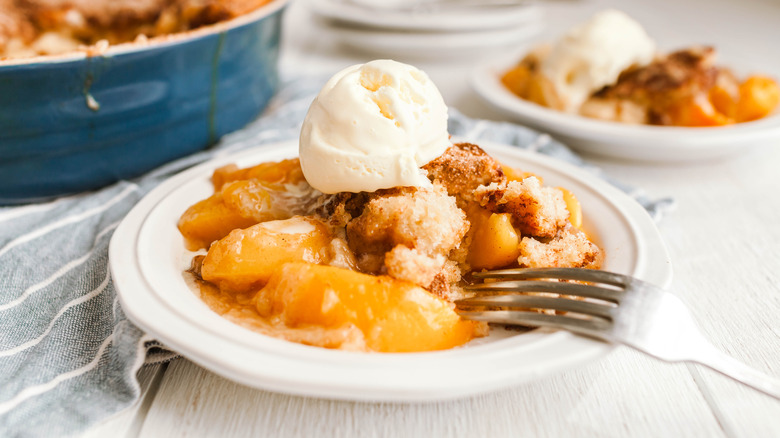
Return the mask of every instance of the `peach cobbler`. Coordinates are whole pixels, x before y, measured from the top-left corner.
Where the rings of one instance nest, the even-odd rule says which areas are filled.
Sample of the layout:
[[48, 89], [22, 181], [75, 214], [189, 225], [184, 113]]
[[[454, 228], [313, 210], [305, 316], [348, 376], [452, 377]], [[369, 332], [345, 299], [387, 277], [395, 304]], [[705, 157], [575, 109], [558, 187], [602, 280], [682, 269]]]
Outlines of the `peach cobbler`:
[[0, 0], [0, 59], [59, 54], [76, 50], [104, 41], [110, 44], [115, 44], [180, 32], [230, 19], [254, 10], [270, 0]]
[[502, 75], [502, 83], [517, 96], [545, 107], [598, 119], [637, 124], [684, 126], [719, 126], [756, 120], [771, 114], [780, 102], [780, 88], [774, 79], [756, 74], [741, 81], [730, 69], [715, 64], [716, 52], [712, 47], [693, 47], [664, 54], [656, 52], [655, 45], [638, 23], [619, 11], [608, 10], [598, 14], [589, 21], [571, 30], [552, 46], [540, 46], [530, 52], [514, 67]]
[[[211, 308], [232, 321], [265, 334], [309, 345], [353, 350], [392, 352], [437, 350], [455, 347], [488, 332], [486, 324], [460, 319], [451, 302], [464, 296], [462, 288], [474, 271], [515, 266], [559, 266], [599, 268], [603, 257], [600, 249], [581, 229], [581, 210], [575, 196], [565, 189], [544, 186], [541, 178], [499, 163], [477, 145], [466, 143], [450, 144], [448, 137], [439, 135], [446, 126], [446, 111], [436, 89], [421, 71], [392, 61], [374, 61], [332, 78], [312, 105], [301, 134], [300, 158], [262, 164], [243, 169], [232, 165], [217, 169], [212, 176], [214, 195], [191, 206], [181, 217], [178, 226], [191, 250], [207, 249], [206, 254], [195, 256], [189, 272], [197, 283], [196, 291]], [[410, 148], [404, 140], [396, 150], [386, 143], [369, 154], [355, 153], [355, 145], [334, 146], [332, 139], [347, 142], [385, 129], [417, 145]], [[311, 165], [329, 167], [328, 156], [341, 173], [308, 171]], [[384, 162], [394, 156], [402, 162], [410, 159], [409, 172], [398, 171], [397, 164]], [[357, 113], [340, 127], [338, 111]], [[422, 146], [433, 156], [416, 162]], [[434, 128], [422, 134], [421, 125]], [[328, 126], [319, 123], [326, 113]]]

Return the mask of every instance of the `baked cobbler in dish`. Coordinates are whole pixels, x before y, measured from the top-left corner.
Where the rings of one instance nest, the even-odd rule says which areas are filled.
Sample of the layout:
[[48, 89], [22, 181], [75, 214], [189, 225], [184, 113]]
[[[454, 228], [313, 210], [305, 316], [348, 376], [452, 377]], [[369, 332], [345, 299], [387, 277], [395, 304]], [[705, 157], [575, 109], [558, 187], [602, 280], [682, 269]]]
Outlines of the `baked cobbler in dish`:
[[740, 80], [730, 69], [716, 64], [716, 50], [711, 47], [692, 47], [664, 54], [656, 52], [655, 45], [638, 23], [618, 11], [609, 10], [596, 15], [589, 21], [571, 30], [553, 45], [540, 46], [528, 54], [514, 67], [503, 74], [501, 80], [508, 89], [521, 98], [557, 110], [599, 119], [635, 124], [686, 126], [718, 126], [760, 119], [772, 113], [780, 101], [780, 88], [774, 79], [757, 74]]
[[540, 179], [501, 165], [474, 144], [456, 144], [425, 167], [432, 182], [431, 188], [400, 187], [372, 192], [323, 194], [310, 187], [302, 176], [298, 160], [262, 164], [248, 169], [224, 168], [214, 171], [215, 194], [187, 209], [177, 225], [192, 249], [208, 249], [206, 256], [195, 256], [192, 269], [201, 298], [214, 310], [234, 322], [268, 335], [315, 346], [370, 351], [419, 351], [451, 348], [488, 333], [484, 324], [459, 319], [450, 301], [464, 296], [460, 287], [474, 270], [522, 266], [601, 267], [602, 252], [581, 229], [581, 210], [575, 197], [565, 190], [544, 186]]
[[227, 20], [255, 10], [270, 0], [0, 0], [0, 59], [59, 54], [76, 50], [104, 41], [109, 44], [115, 44], [176, 33]]
[[[220, 167], [213, 174], [214, 195], [191, 206], [181, 217], [178, 226], [190, 250], [208, 250], [194, 258], [190, 272], [201, 297], [211, 308], [232, 321], [265, 334], [309, 345], [352, 350], [392, 352], [437, 350], [455, 347], [488, 332], [486, 324], [460, 319], [451, 302], [464, 296], [462, 285], [469, 282], [472, 271], [519, 266], [600, 267], [604, 255], [581, 229], [582, 211], [575, 195], [564, 189], [544, 186], [541, 178], [503, 165], [474, 143], [451, 144], [446, 133], [446, 107], [436, 89], [422, 71], [393, 61], [375, 61], [345, 70], [329, 81], [311, 106], [301, 134], [300, 158], [240, 169], [235, 166]], [[377, 132], [385, 133], [374, 145], [363, 143]], [[424, 153], [430, 158], [414, 161]]]

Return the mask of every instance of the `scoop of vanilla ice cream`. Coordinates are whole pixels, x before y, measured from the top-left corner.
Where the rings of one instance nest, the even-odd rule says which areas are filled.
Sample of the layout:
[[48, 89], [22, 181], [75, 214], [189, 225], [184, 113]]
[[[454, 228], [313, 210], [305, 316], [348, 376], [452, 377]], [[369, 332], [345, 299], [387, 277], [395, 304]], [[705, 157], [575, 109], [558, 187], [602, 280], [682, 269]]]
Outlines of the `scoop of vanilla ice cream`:
[[412, 66], [389, 60], [378, 60], [359, 65], [351, 66], [334, 75], [325, 85], [311, 105], [303, 124], [299, 144], [299, 154], [304, 175], [311, 186], [325, 193], [372, 191], [399, 186], [430, 186], [431, 184], [420, 167], [442, 154], [451, 144], [447, 131], [447, 108], [439, 91], [425, 73]]
[[604, 86], [614, 84], [621, 72], [633, 65], [642, 66], [651, 62], [655, 54], [656, 46], [639, 23], [624, 13], [616, 10], [605, 10], [594, 15], [590, 20], [571, 29], [558, 41], [552, 47], [549, 53], [542, 61], [540, 67], [540, 73], [551, 82], [565, 111], [576, 112], [590, 95]]

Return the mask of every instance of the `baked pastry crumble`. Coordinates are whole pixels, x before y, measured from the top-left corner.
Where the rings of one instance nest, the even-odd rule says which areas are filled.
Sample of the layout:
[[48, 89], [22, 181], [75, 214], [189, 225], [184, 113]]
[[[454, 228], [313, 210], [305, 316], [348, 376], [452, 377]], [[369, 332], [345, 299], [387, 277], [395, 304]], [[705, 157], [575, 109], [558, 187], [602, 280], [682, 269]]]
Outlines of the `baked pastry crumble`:
[[[461, 286], [473, 270], [507, 267], [568, 266], [599, 268], [603, 252], [569, 218], [579, 217], [579, 205], [557, 188], [543, 186], [541, 179], [501, 165], [476, 144], [455, 144], [424, 167], [433, 186], [384, 189], [374, 192], [319, 194], [303, 180], [296, 160], [262, 164], [245, 170], [227, 166], [214, 172], [215, 196], [194, 205], [180, 218], [179, 227], [191, 247], [208, 249], [207, 256], [194, 259], [192, 271], [199, 283], [198, 293], [216, 311], [235, 322], [267, 334], [302, 343], [330, 348], [387, 351], [412, 351], [449, 348], [486, 333], [486, 324], [460, 320], [449, 301], [463, 297]], [[248, 201], [260, 197], [261, 190], [295, 192], [303, 201], [280, 203], [271, 211], [266, 203]], [[215, 216], [236, 224], [235, 216], [248, 220], [230, 232], [219, 227]], [[254, 187], [252, 197], [230, 187]], [[397, 340], [399, 336], [415, 337], [415, 344]], [[433, 330], [430, 321], [439, 321]]]
[[103, 41], [109, 44], [116, 44], [182, 32], [233, 18], [251, 12], [270, 0], [0, 0], [0, 59], [59, 54], [85, 48]]
[[578, 114], [592, 118], [632, 124], [687, 126], [719, 126], [756, 120], [771, 114], [780, 103], [780, 87], [774, 79], [757, 74], [740, 81], [730, 69], [716, 64], [716, 49], [705, 46], [696, 46], [668, 53], [657, 53], [654, 44], [638, 23], [619, 11], [607, 10], [594, 15], [590, 20], [573, 28], [552, 45], [542, 45], [532, 50], [514, 67], [503, 73], [501, 80], [504, 86], [520, 98], [563, 112]]

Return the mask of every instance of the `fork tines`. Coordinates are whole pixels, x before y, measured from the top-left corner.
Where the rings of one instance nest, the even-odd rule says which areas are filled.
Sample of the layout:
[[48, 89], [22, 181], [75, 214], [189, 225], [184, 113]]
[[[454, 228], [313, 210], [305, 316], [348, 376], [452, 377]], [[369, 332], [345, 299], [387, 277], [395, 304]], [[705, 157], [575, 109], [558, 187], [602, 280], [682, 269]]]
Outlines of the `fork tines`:
[[529, 293], [540, 292], [583, 297], [618, 303], [624, 293], [623, 290], [612, 287], [607, 287], [576, 283], [551, 281], [521, 280], [512, 280], [510, 281], [502, 281], [491, 283], [484, 283], [466, 286], [464, 288], [467, 292], [488, 293], [499, 296], [502, 293]]
[[[490, 292], [494, 293], [509, 292], [515, 293], [532, 292], [544, 292], [562, 295], [570, 295], [619, 303], [624, 293], [625, 288], [634, 280], [630, 277], [610, 272], [591, 269], [577, 268], [520, 268], [502, 270], [479, 272], [472, 273], [475, 278], [486, 280], [501, 280], [494, 282], [484, 283], [466, 286], [466, 290], [472, 292]], [[568, 282], [569, 281], [583, 282], [587, 284]], [[552, 280], [569, 280], [567, 281], [548, 281]]]
[[584, 315], [590, 315], [605, 318], [611, 318], [611, 310], [614, 306], [560, 297], [552, 297], [533, 295], [500, 295], [478, 296], [462, 300], [456, 302], [460, 308], [489, 307], [497, 307], [511, 309], [547, 309], [565, 312], [572, 312]]
[[[577, 268], [528, 268], [473, 273], [476, 278], [499, 281], [465, 286], [465, 291], [476, 293], [473, 297], [456, 301], [458, 313], [465, 318], [508, 324], [563, 327], [578, 332], [601, 333], [611, 325], [613, 312], [625, 293], [625, 287], [631, 282], [630, 278], [609, 272]], [[585, 282], [589, 284], [578, 283], [571, 281]]]
[[490, 282], [466, 286], [466, 290], [475, 294], [471, 298], [455, 301], [457, 313], [463, 318], [494, 323], [535, 327], [541, 326], [566, 329], [570, 331], [610, 342], [624, 344], [668, 362], [694, 362], [699, 363], [780, 400], [780, 380], [753, 369], [718, 351], [699, 331], [693, 317], [683, 301], [659, 287], [635, 278], [609, 272], [578, 268], [541, 268], [537, 269], [515, 269], [475, 273], [474, 277], [484, 279]]
[[627, 276], [606, 271], [582, 268], [520, 268], [516, 269], [511, 269], [477, 272], [472, 274], [475, 278], [484, 279], [497, 279], [518, 280], [550, 278], [608, 284], [615, 286], [628, 286], [632, 279]]

